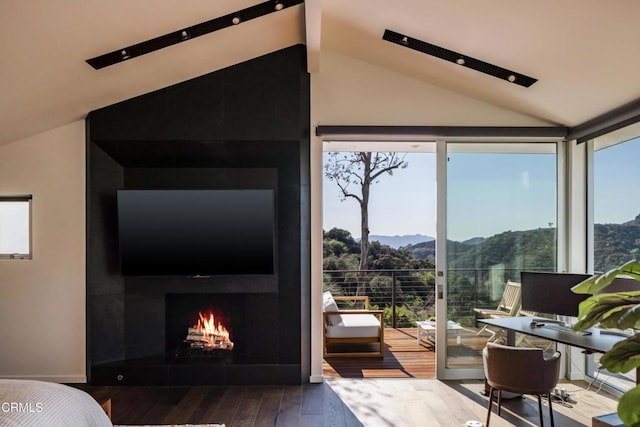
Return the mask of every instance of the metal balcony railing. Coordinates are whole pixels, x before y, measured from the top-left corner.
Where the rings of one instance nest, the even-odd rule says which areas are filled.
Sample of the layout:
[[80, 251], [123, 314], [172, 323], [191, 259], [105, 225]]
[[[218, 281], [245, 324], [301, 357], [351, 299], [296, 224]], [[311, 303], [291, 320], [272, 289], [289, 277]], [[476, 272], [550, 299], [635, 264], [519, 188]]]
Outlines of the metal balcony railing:
[[[335, 295], [357, 295], [360, 287], [360, 295], [369, 295], [370, 307], [385, 310], [385, 326], [394, 328], [414, 327], [417, 320], [426, 320], [435, 316], [435, 269], [393, 269], [391, 270], [323, 270], [324, 289], [329, 290]], [[501, 297], [507, 280], [520, 281], [520, 273], [522, 269], [449, 269], [447, 280], [447, 304], [448, 308], [447, 317], [465, 326], [473, 326], [475, 322], [474, 308], [494, 308]], [[527, 269], [527, 271], [556, 271], [553, 267], [545, 268]]]

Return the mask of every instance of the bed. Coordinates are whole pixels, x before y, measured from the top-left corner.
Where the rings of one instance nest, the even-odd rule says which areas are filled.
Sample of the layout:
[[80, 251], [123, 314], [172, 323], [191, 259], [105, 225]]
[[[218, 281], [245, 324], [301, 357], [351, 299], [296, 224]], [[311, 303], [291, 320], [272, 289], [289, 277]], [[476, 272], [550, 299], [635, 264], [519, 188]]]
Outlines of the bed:
[[112, 427], [111, 422], [99, 404], [88, 394], [81, 390], [61, 384], [31, 380], [22, 380], [0, 379], [0, 426], [7, 427], [29, 427], [33, 426], [64, 427], [74, 426], [81, 427]]

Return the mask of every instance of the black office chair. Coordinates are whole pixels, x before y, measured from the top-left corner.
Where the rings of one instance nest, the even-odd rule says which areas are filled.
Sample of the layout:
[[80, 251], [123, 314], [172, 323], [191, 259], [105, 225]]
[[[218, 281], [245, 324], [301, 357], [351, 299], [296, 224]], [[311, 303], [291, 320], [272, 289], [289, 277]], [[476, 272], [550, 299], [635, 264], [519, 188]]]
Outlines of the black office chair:
[[486, 422], [486, 427], [488, 427], [492, 410], [494, 391], [498, 391], [498, 417], [501, 413], [501, 392], [505, 391], [520, 394], [537, 395], [540, 421], [540, 426], [543, 426], [543, 420], [541, 395], [546, 395], [549, 403], [549, 414], [552, 427], [554, 423], [551, 401], [551, 392], [557, 384], [559, 376], [561, 353], [556, 351], [550, 359], [545, 359], [543, 350], [539, 348], [526, 348], [512, 347], [494, 343], [488, 343], [483, 351], [483, 358], [485, 375], [489, 388], [489, 401]]

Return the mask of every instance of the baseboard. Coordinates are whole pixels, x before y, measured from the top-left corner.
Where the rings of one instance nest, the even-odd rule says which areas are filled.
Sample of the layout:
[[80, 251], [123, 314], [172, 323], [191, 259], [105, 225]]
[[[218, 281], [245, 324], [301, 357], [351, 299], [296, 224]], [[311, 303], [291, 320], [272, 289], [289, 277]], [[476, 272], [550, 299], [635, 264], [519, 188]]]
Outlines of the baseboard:
[[75, 376], [52, 375], [50, 376], [23, 375], [0, 375], [1, 378], [6, 379], [12, 379], [35, 380], [48, 382], [61, 383], [69, 383], [78, 384], [76, 383], [87, 384], [87, 377], [79, 375]]

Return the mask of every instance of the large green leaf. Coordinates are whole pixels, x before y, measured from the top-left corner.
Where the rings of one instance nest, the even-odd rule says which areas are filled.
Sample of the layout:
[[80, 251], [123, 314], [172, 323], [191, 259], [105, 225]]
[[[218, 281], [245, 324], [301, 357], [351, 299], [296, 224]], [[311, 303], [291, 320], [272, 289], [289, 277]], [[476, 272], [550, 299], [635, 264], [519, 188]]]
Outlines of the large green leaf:
[[640, 261], [632, 260], [617, 268], [612, 269], [602, 274], [593, 276], [578, 284], [573, 287], [572, 292], [580, 294], [595, 294], [599, 291], [607, 286], [618, 276], [628, 276], [640, 281]]
[[640, 367], [640, 335], [637, 334], [617, 343], [608, 351], [604, 354], [600, 360], [601, 365], [612, 373], [627, 372], [635, 368]]
[[578, 322], [575, 326], [575, 330], [583, 330], [598, 324], [603, 327], [620, 329], [637, 328], [640, 326], [640, 291], [632, 292], [606, 293], [595, 295], [588, 298], [579, 304]]
[[640, 427], [640, 386], [638, 386], [625, 393], [620, 400], [617, 409], [618, 416], [623, 422], [626, 427]]

